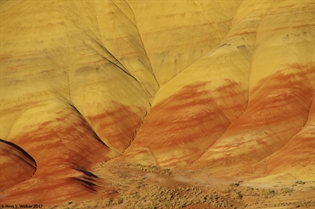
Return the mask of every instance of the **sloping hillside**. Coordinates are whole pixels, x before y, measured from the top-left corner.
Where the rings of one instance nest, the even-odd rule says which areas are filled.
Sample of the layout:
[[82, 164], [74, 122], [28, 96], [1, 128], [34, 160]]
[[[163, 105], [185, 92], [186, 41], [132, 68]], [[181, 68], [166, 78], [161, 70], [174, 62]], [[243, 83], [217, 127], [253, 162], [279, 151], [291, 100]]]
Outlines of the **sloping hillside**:
[[[173, 172], [172, 186], [179, 179], [196, 186], [196, 182], [187, 179], [191, 172], [206, 176], [198, 176], [207, 184], [209, 175], [220, 182], [244, 179], [263, 182], [277, 179], [315, 181], [315, 4], [313, 0], [285, 0], [281, 1], [235, 0], [206, 1], [200, 0], [162, 1], [114, 0], [102, 1], [8, 0], [0, 2], [1, 23], [0, 28], [0, 163], [0, 203], [30, 203], [58, 204], [76, 199], [117, 198], [121, 196], [119, 181], [130, 187], [136, 182], [124, 181], [124, 174], [130, 172], [130, 178], [144, 177], [151, 179], [147, 184], [156, 185], [157, 179], [172, 178], [165, 171]], [[231, 200], [236, 207], [245, 205]]]

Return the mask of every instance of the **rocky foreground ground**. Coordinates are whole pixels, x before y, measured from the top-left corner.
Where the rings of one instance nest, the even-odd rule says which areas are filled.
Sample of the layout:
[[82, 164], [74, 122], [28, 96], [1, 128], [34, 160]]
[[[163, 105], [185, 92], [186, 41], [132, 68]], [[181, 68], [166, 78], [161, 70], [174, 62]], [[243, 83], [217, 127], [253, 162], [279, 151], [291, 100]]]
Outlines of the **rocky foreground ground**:
[[278, 209], [283, 208], [287, 209], [292, 208], [315, 208], [315, 181], [289, 180], [284, 178], [271, 183], [270, 182], [255, 180], [246, 180], [232, 181], [214, 178], [205, 171], [201, 172], [196, 170], [192, 171], [186, 170], [187, 171], [165, 169], [161, 169], [155, 166], [145, 166], [137, 164], [119, 164], [113, 165], [105, 164], [94, 170], [93, 174], [88, 172], [84, 182], [91, 182], [85, 184], [86, 188], [95, 190], [95, 198], [88, 200], [75, 200], [52, 206], [44, 205], [42, 208], [61, 209], [111, 208], [139, 208], [143, 209], [166, 208], [240, 208], [276, 208]]

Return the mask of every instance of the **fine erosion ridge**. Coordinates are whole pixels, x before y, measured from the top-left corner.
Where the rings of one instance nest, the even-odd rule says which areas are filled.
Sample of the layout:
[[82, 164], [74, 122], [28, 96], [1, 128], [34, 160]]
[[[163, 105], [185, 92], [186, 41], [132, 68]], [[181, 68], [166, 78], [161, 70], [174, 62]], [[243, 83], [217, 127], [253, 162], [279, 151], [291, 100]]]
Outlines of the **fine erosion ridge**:
[[8, 207], [26, 204], [46, 208], [253, 208], [315, 208], [315, 0], [265, 0], [222, 0], [218, 1], [190, 0], [175, 1], [99, 0], [36, 1], [8, 0], [0, 3], [0, 204]]

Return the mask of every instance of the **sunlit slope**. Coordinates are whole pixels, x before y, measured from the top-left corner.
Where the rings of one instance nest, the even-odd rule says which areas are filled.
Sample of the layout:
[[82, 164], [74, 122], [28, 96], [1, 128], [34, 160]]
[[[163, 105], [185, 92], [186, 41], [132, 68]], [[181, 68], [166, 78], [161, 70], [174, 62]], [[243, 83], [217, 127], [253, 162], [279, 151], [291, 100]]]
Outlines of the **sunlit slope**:
[[[26, 194], [24, 203], [40, 200], [61, 201], [69, 197], [87, 196], [93, 189], [85, 189], [89, 182], [73, 180], [98, 163], [119, 156], [132, 142], [148, 111], [159, 87], [216, 46], [229, 30], [234, 15], [240, 2], [235, 1], [230, 5], [224, 2], [212, 4], [183, 2], [179, 4], [153, 1], [141, 5], [136, 2], [112, 1], [2, 1], [1, 6], [1, 124], [0, 137], [20, 147], [37, 162], [37, 169], [35, 175], [27, 169], [21, 171], [14, 167], [5, 165], [1, 170], [2, 179], [6, 179], [12, 171], [21, 174], [13, 181], [1, 189], [6, 189], [7, 200], [12, 202], [21, 195]], [[62, 188], [56, 193], [46, 193], [38, 194], [38, 190], [51, 190], [55, 188]], [[145, 19], [151, 13], [151, 19]], [[6, 148], [2, 148], [2, 153], [6, 152]]]
[[[1, 159], [1, 178], [9, 181], [0, 188], [12, 203], [26, 193], [28, 202], [40, 201], [61, 202], [73, 197], [87, 197], [100, 189], [97, 182], [85, 181], [89, 171], [101, 162], [126, 162], [155, 165], [163, 167], [210, 168], [213, 173], [228, 176], [275, 174], [289, 173], [296, 177], [313, 178], [314, 166], [314, 151], [315, 33], [315, 6], [313, 0], [293, 1], [260, 1], [256, 0], [232, 1], [139, 1], [133, 0], [115, 1], [22, 1], [10, 0], [0, 2], [1, 23], [0, 28], [0, 137], [5, 143], [0, 146]], [[39, 194], [35, 191], [53, 190], [60, 187], [57, 193]], [[18, 173], [18, 177], [9, 175], [12, 171]], [[15, 166], [14, 162], [19, 159], [20, 166]], [[13, 148], [20, 147], [24, 154]]]
[[[256, 45], [252, 58], [248, 92], [249, 96], [248, 106], [245, 111], [207, 151], [201, 158], [197, 160], [196, 164], [208, 163], [212, 162], [215, 165], [229, 165], [238, 167], [242, 165], [246, 171], [246, 167], [258, 162], [263, 159], [278, 151], [281, 153], [284, 146], [287, 148], [293, 143], [291, 142], [306, 124], [312, 120], [310, 109], [314, 98], [314, 66], [314, 13], [311, 9], [315, 7], [312, 3], [303, 2], [292, 5], [292, 2], [275, 2], [265, 15], [257, 28]], [[313, 161], [314, 157], [314, 153], [309, 151], [309, 143], [303, 143], [299, 146], [304, 147], [305, 151], [304, 159], [308, 162], [306, 167], [314, 167]], [[314, 135], [309, 133], [308, 139], [314, 141]], [[305, 168], [306, 173], [309, 168]]]
[[213, 1], [192, 1], [188, 0], [174, 1], [162, 1], [152, 0], [144, 1], [130, 0], [130, 5], [134, 12], [136, 19], [136, 23], [138, 28], [154, 73], [158, 81], [161, 85], [165, 84], [181, 72], [191, 65], [198, 59], [206, 54], [211, 50], [217, 46], [230, 30], [232, 21], [237, 10], [242, 1], [240, 0], [231, 1], [227, 0]]
[[[278, 152], [282, 153], [282, 147], [288, 148], [302, 128], [308, 130], [306, 142], [299, 144], [299, 148], [306, 151], [300, 158], [305, 162], [299, 168], [306, 167], [305, 172], [309, 173], [309, 169], [314, 167], [313, 160], [315, 155], [310, 149], [314, 148], [314, 134], [311, 129], [304, 127], [307, 120], [312, 121], [310, 109], [313, 100], [315, 71], [314, 56], [314, 6], [311, 2], [303, 2], [292, 4], [292, 1], [282, 2], [272, 2], [244, 1], [240, 6], [233, 20], [231, 29], [218, 46], [192, 64], [163, 86], [158, 91], [153, 102], [153, 106], [130, 148], [121, 156], [126, 160], [132, 162], [140, 161], [149, 164], [156, 164], [162, 166], [177, 166], [208, 167], [220, 174], [222, 170], [226, 169], [233, 173], [237, 173], [244, 168], [243, 172], [247, 172], [249, 166], [253, 166], [273, 154]], [[286, 161], [287, 167], [292, 166], [291, 161]], [[286, 157], [295, 158], [287, 153]]]
[[[133, 20], [128, 18], [125, 14], [132, 14], [130, 9], [121, 11], [118, 6], [128, 7], [127, 3], [117, 5], [113, 2], [106, 1], [101, 4], [97, 1], [88, 2], [66, 1], [6, 1], [1, 6], [1, 138], [20, 146], [37, 162], [37, 169], [35, 174], [30, 180], [6, 191], [13, 197], [24, 193], [28, 193], [27, 201], [47, 199], [52, 202], [61, 200], [70, 196], [85, 196], [94, 190], [85, 189], [85, 184], [89, 185], [89, 182], [76, 180], [82, 171], [90, 170], [92, 166], [100, 162], [106, 161], [120, 154], [130, 143], [136, 130], [150, 105], [150, 101], [158, 86], [146, 55], [138, 32]], [[6, 179], [12, 172], [20, 174], [10, 186], [31, 177], [28, 170], [21, 174], [20, 168], [12, 166], [4, 166], [1, 170], [2, 179]], [[60, 187], [59, 192], [51, 194], [51, 198], [47, 198], [47, 193], [38, 194], [38, 190], [52, 189]], [[113, 18], [112, 14], [117, 14], [119, 18]], [[7, 189], [7, 185], [3, 185], [3, 188]], [[45, 184], [49, 181], [49, 187]]]
[[[256, 30], [261, 19], [270, 7], [271, 4], [265, 3], [252, 3], [241, 4], [233, 20], [231, 29], [219, 45], [199, 59], [166, 84], [160, 88], [153, 102], [153, 106], [131, 147], [125, 153], [126, 159], [131, 160], [133, 154], [136, 162], [140, 156], [138, 152], [147, 147], [156, 158], [156, 163], [163, 166], [174, 165], [181, 165], [185, 166], [189, 165], [201, 156], [226, 130], [234, 121], [240, 117], [247, 107], [248, 99], [249, 78], [251, 69], [252, 55], [254, 50], [256, 37]], [[247, 7], [251, 7], [251, 11], [246, 11]], [[142, 157], [146, 160], [151, 158]]]

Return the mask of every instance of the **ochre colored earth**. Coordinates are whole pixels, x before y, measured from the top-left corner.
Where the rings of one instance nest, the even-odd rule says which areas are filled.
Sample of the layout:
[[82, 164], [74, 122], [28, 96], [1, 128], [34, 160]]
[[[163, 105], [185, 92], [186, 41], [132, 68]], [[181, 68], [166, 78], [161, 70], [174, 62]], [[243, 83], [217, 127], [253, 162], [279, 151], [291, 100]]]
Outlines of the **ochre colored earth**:
[[223, 0], [217, 1], [193, 0], [108, 0], [104, 1], [96, 0], [1, 0], [0, 6], [0, 207], [83, 208], [307, 208], [315, 208], [315, 0]]

